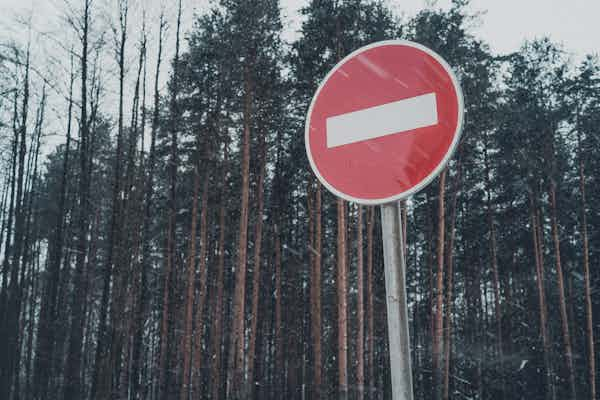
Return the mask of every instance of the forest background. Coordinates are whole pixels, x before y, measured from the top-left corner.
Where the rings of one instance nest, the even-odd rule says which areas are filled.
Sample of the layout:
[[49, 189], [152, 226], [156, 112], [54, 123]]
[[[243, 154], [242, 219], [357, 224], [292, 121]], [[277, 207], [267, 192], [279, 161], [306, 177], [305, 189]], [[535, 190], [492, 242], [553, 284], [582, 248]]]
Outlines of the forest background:
[[299, 12], [299, 33], [286, 38], [279, 0], [215, 1], [195, 14], [186, 0], [157, 6], [134, 0], [71, 0], [57, 3], [57, 30], [38, 29], [29, 15], [12, 21], [28, 40], [0, 39], [0, 399], [389, 399], [390, 383], [379, 209], [338, 201], [318, 184], [307, 163], [303, 140], [305, 111], [319, 82], [338, 60], [364, 44], [391, 38], [411, 39], [437, 51], [455, 68], [465, 94], [465, 126], [459, 149], [447, 168], [427, 189], [402, 204], [408, 262], [407, 278], [415, 397], [419, 399], [598, 399], [595, 341], [599, 328], [600, 196], [600, 62], [595, 54], [573, 58], [562, 46], [545, 37], [526, 42], [515, 52], [497, 55], [473, 32], [481, 17], [470, 12], [468, 0], [454, 0], [448, 9], [430, 7], [402, 19], [391, 2], [362, 0], [311, 0]]

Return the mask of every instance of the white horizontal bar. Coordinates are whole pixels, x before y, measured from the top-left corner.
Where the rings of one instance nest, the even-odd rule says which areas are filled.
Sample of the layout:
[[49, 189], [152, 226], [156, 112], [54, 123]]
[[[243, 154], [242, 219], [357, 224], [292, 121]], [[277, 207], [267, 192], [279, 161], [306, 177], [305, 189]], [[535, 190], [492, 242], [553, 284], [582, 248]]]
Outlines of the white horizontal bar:
[[402, 132], [437, 124], [438, 120], [436, 97], [435, 93], [426, 94], [340, 115], [327, 118], [326, 123], [327, 147], [330, 148], [367, 140]]

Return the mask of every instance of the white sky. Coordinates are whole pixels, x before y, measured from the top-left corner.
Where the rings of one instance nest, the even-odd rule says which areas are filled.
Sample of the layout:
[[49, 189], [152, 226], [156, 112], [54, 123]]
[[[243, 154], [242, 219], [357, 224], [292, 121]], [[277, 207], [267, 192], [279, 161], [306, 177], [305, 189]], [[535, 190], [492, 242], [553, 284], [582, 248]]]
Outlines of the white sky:
[[[472, 0], [468, 10], [472, 13], [481, 13], [478, 25], [471, 31], [486, 42], [495, 53], [508, 53], [517, 50], [525, 39], [547, 36], [559, 43], [577, 60], [589, 53], [600, 53], [600, 0]], [[64, 114], [66, 90], [68, 77], [68, 57], [65, 52], [74, 40], [73, 31], [66, 24], [63, 17], [66, 2], [81, 7], [82, 0], [0, 0], [0, 46], [14, 40], [23, 45], [27, 42], [27, 28], [17, 22], [17, 18], [23, 19], [33, 10], [32, 52], [34, 65], [43, 66], [41, 73], [59, 85], [53, 89], [50, 107], [53, 109], [56, 120], [49, 123], [48, 136], [44, 139], [49, 146], [64, 141]], [[127, 73], [128, 85], [132, 85], [137, 56], [136, 44], [141, 23], [141, 9], [145, 10], [147, 14], [150, 47], [148, 55], [148, 64], [153, 66], [156, 43], [156, 27], [161, 6], [165, 8], [167, 21], [171, 24], [165, 40], [165, 51], [160, 86], [164, 88], [168, 79], [166, 62], [172, 58], [174, 50], [174, 24], [176, 13], [176, 0], [130, 0], [129, 43], [127, 54], [129, 68]], [[109, 49], [101, 66], [105, 74], [116, 74], [116, 65], [110, 49], [114, 44], [108, 21], [115, 19], [116, 0], [97, 0], [94, 19], [96, 30], [103, 25]], [[285, 28], [284, 39], [290, 43], [297, 37], [300, 26], [298, 11], [309, 0], [281, 0]], [[428, 6], [448, 8], [452, 0], [386, 0], [396, 14], [409, 18]], [[184, 0], [184, 32], [190, 30], [194, 14], [206, 10], [209, 0]], [[118, 91], [109, 78], [100, 107], [109, 114], [116, 115], [115, 99]], [[126, 105], [132, 100], [127, 97], [132, 90], [126, 90]], [[147, 87], [151, 88], [153, 84], [150, 80]]]
[[[492, 50], [498, 53], [507, 53], [517, 50], [524, 40], [542, 36], [550, 36], [553, 40], [563, 44], [567, 50], [580, 57], [588, 53], [600, 53], [600, 0], [472, 0], [468, 10], [478, 13], [482, 11], [480, 26], [473, 29], [475, 33], [489, 44]], [[387, 0], [396, 13], [401, 15], [412, 16], [432, 2], [428, 0]], [[308, 2], [303, 0], [283, 0], [284, 9], [287, 15], [293, 15], [295, 11]], [[451, 0], [437, 0], [435, 7], [447, 8], [451, 5]]]
[[[596, 0], [471, 0], [470, 10], [474, 12], [486, 12], [481, 17], [481, 25], [474, 31], [485, 40], [495, 52], [504, 53], [516, 50], [525, 39], [548, 35], [554, 40], [563, 43], [568, 51], [572, 51], [579, 56], [588, 53], [600, 53], [600, 1]], [[62, 0], [0, 0], [0, 34], [4, 37], [5, 28], [16, 13], [22, 13], [33, 5], [36, 14], [44, 19], [49, 18], [61, 7]], [[399, 14], [413, 15], [432, 1], [428, 0], [388, 0], [389, 5]], [[298, 21], [294, 16], [297, 10], [307, 2], [307, 0], [282, 0], [282, 6], [290, 24], [286, 36], [293, 37], [293, 30], [298, 28]], [[186, 0], [187, 8], [203, 8], [207, 4], [207, 0]], [[436, 7], [448, 7], [451, 0], [438, 0]], [[137, 0], [141, 3], [159, 3], [161, 0]], [[175, 3], [173, 0], [166, 3]]]

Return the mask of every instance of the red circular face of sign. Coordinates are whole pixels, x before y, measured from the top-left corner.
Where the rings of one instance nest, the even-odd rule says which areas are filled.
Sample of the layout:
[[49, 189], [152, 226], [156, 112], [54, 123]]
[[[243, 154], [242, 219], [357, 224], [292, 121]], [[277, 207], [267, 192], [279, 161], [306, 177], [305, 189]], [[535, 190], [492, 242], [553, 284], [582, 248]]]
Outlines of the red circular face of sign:
[[347, 200], [365, 204], [382, 204], [407, 197], [423, 188], [440, 173], [457, 145], [462, 125], [463, 105], [462, 93], [456, 77], [446, 62], [431, 50], [415, 43], [404, 41], [385, 41], [372, 44], [355, 51], [336, 65], [324, 80], [314, 96], [308, 113], [305, 133], [306, 149], [310, 163], [319, 180], [333, 193]]

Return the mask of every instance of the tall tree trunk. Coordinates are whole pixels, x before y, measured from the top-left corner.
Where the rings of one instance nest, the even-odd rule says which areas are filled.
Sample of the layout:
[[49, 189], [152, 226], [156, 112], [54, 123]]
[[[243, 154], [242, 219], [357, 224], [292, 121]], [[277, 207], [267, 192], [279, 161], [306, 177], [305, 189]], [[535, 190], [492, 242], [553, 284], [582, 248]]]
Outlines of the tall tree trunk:
[[20, 132], [17, 126], [18, 112], [18, 92], [15, 88], [13, 116], [13, 135], [11, 158], [10, 187], [10, 203], [8, 213], [8, 218], [6, 238], [4, 250], [3, 268], [2, 275], [2, 290], [1, 294], [0, 315], [2, 319], [0, 322], [0, 338], [2, 343], [0, 343], [0, 354], [2, 361], [0, 375], [0, 396], [7, 398], [10, 396], [10, 378], [9, 363], [10, 359], [8, 353], [13, 350], [8, 346], [8, 342], [10, 333], [9, 316], [9, 289], [8, 282], [11, 263], [13, 230], [12, 229], [14, 217], [15, 205], [16, 177], [18, 160], [19, 140]]
[[[40, 245], [39, 241], [32, 245], [31, 256], [36, 258], [30, 264], [29, 278], [28, 276], [30, 288], [28, 309], [29, 307], [28, 323], [29, 327], [28, 334], [27, 352], [25, 361], [26, 371], [25, 375], [26, 379], [25, 385], [26, 389], [26, 400], [33, 399], [33, 381], [34, 375], [32, 370], [33, 366], [34, 344], [33, 345], [35, 327], [35, 316], [38, 308], [36, 300], [39, 296], [39, 286], [40, 282], [37, 278], [39, 273]], [[36, 210], [34, 233], [34, 237], [39, 237], [39, 211]]]
[[374, 207], [369, 207], [367, 215], [367, 350], [368, 354], [367, 359], [369, 390], [368, 398], [374, 398], [376, 385], [375, 378], [375, 359], [374, 355], [375, 351], [374, 308], [374, 285], [373, 266], [374, 262], [373, 247], [373, 234], [375, 219], [375, 211]]
[[[10, 278], [7, 290], [6, 306], [3, 314], [2, 329], [4, 334], [0, 346], [3, 350], [0, 356], [4, 361], [0, 373], [0, 398], [9, 398], [15, 372], [18, 368], [18, 354], [20, 323], [20, 288], [22, 283], [19, 279], [20, 275], [21, 258], [25, 225], [25, 170], [27, 147], [26, 143], [27, 129], [27, 120], [30, 96], [30, 41], [27, 48], [25, 67], [25, 75], [23, 83], [23, 96], [21, 106], [21, 121], [15, 136], [18, 141], [18, 151], [13, 154], [16, 159], [16, 193], [14, 213], [15, 224], [13, 248], [8, 252], [11, 258], [10, 265], [5, 257], [5, 268], [10, 268]], [[19, 387], [14, 387], [15, 395], [18, 396]], [[15, 121], [17, 112], [15, 104]]]
[[[33, 283], [26, 285], [32, 279], [26, 275], [29, 265], [29, 275], [32, 274], [33, 266], [30, 262], [32, 249], [31, 243], [33, 234], [32, 227], [33, 210], [37, 189], [38, 165], [38, 158], [40, 150], [40, 141], [42, 133], [46, 100], [46, 89], [44, 85], [42, 92], [42, 96], [39, 108], [37, 114], [35, 127], [32, 132], [31, 145], [26, 175], [25, 192], [22, 206], [25, 213], [25, 221], [24, 236], [20, 258], [20, 268], [21, 274], [18, 295], [20, 312], [23, 317], [19, 316], [20, 323], [23, 327], [17, 334], [20, 343], [16, 350], [15, 358], [17, 362], [16, 368], [14, 372], [15, 380], [15, 388], [14, 399], [19, 400], [19, 395], [21, 372], [21, 352], [26, 349], [23, 345], [25, 337], [24, 331], [25, 317], [28, 305], [24, 300], [28, 298], [29, 293], [26, 286], [31, 286], [33, 295]], [[25, 363], [26, 369], [26, 383], [30, 382], [30, 360]], [[31, 397], [30, 385], [27, 384], [25, 395], [27, 399]], [[30, 332], [33, 328], [34, 319], [30, 317], [28, 325]], [[29, 346], [26, 348], [31, 349], [32, 341], [32, 332], [28, 335]], [[31, 308], [36, 308], [34, 301]], [[33, 222], [37, 225], [37, 220]]]
[[346, 205], [345, 201], [341, 199], [337, 199], [337, 280], [336, 284], [337, 290], [337, 319], [338, 339], [337, 348], [338, 370], [338, 394], [340, 400], [344, 400], [348, 398], [348, 384], [347, 361], [348, 338], [347, 329], [347, 295], [346, 234]]
[[566, 362], [570, 389], [572, 399], [576, 400], [576, 388], [575, 375], [573, 363], [573, 356], [565, 296], [564, 278], [562, 268], [558, 227], [556, 195], [556, 189], [554, 181], [551, 181], [550, 188], [550, 196], [552, 227], [552, 232], [554, 245], [557, 276], [557, 282], [558, 286], [561, 323], [564, 342], [564, 354]]
[[244, 99], [242, 148], [241, 177], [241, 192], [240, 221], [238, 245], [238, 261], [235, 276], [235, 288], [233, 310], [231, 351], [234, 351], [232, 370], [231, 392], [234, 399], [240, 399], [242, 395], [242, 385], [244, 373], [245, 345], [244, 325], [245, 319], [245, 295], [247, 260], [249, 201], [250, 142], [250, 133], [252, 118], [252, 101], [251, 65], [246, 65], [244, 75]]
[[221, 349], [223, 338], [222, 326], [223, 320], [223, 305], [225, 246], [226, 212], [226, 198], [228, 151], [228, 144], [225, 140], [224, 147], [224, 157], [222, 170], [219, 215], [219, 229], [218, 252], [215, 307], [214, 306], [213, 321], [211, 336], [212, 340], [211, 347], [211, 372], [210, 389], [213, 400], [220, 400], [222, 353]]
[[[336, 280], [337, 296], [337, 316], [338, 340], [337, 347], [338, 375], [338, 395], [340, 400], [346, 400], [348, 396], [347, 345], [348, 336], [347, 331], [347, 260], [346, 237], [346, 204], [343, 199], [337, 198], [337, 272]], [[334, 39], [335, 55], [338, 61], [343, 58], [344, 51], [342, 42], [341, 8], [337, 1], [333, 4], [335, 19], [335, 35]]]
[[[130, 272], [129, 256], [131, 251], [130, 235], [126, 228], [130, 225], [130, 206], [129, 201], [130, 183], [128, 178], [132, 171], [134, 150], [131, 138], [135, 136], [136, 127], [132, 124], [129, 130], [130, 134], [129, 147], [125, 137], [124, 122], [125, 47], [127, 39], [128, 0], [119, 0], [119, 27], [120, 31], [119, 50], [117, 57], [119, 72], [119, 93], [118, 130], [116, 154], [116, 163], [114, 179], [113, 206], [114, 229], [112, 237], [111, 250], [105, 283], [112, 281], [110, 296], [110, 321], [107, 331], [110, 332], [109, 341], [106, 345], [107, 359], [106, 368], [102, 372], [103, 378], [100, 379], [100, 398], [117, 398], [119, 394], [119, 379], [122, 368], [128, 369], [128, 365], [122, 365], [123, 354], [127, 347], [125, 328], [127, 317], [126, 299]], [[132, 119], [135, 119], [136, 110], [132, 114]], [[134, 94], [134, 104], [138, 95]], [[125, 161], [121, 158], [126, 155]], [[138, 71], [138, 81], [139, 74], [141, 67]]]
[[281, 243], [277, 225], [275, 228], [275, 239], [274, 243], [275, 249], [275, 300], [274, 331], [275, 353], [275, 369], [274, 373], [275, 377], [273, 384], [273, 393], [276, 395], [272, 398], [281, 398], [277, 393], [284, 393], [284, 365], [282, 319], [282, 306], [281, 251]]
[[590, 400], [596, 400], [596, 375], [594, 343], [593, 311], [591, 297], [590, 267], [589, 258], [589, 245], [587, 224], [586, 199], [585, 170], [581, 139], [581, 133], [578, 133], [579, 173], [579, 185], [581, 200], [581, 218], [580, 222], [582, 235], [583, 247], [583, 258], [584, 280], [585, 292], [584, 290], [587, 339], [588, 355], [588, 371]]
[[263, 224], [264, 202], [264, 191], [266, 168], [266, 145], [263, 133], [259, 137], [260, 154], [259, 163], [260, 167], [257, 190], [257, 198], [256, 221], [254, 239], [254, 265], [252, 287], [251, 326], [249, 340], [247, 361], [248, 365], [247, 382], [247, 387], [245, 397], [249, 399], [253, 398], [253, 394], [256, 386], [254, 374], [256, 361], [256, 344], [258, 332], [257, 332], [259, 316], [259, 301], [261, 268], [262, 234]]
[[159, 86], [160, 68], [162, 59], [163, 39], [163, 35], [165, 27], [164, 16], [161, 12], [159, 26], [158, 52], [155, 75], [153, 113], [151, 131], [150, 147], [148, 156], [144, 195], [145, 199], [142, 232], [142, 245], [141, 278], [140, 291], [136, 314], [137, 322], [135, 331], [134, 329], [132, 372], [132, 398], [136, 400], [143, 397], [141, 392], [140, 383], [140, 376], [142, 372], [142, 351], [144, 331], [143, 327], [148, 303], [147, 273], [150, 269], [151, 245], [150, 229], [153, 205], [154, 191], [154, 178], [156, 158], [156, 139], [159, 122]]
[[[198, 200], [200, 189], [200, 182], [199, 161], [198, 159], [194, 172], [193, 198], [192, 203], [190, 231], [189, 248], [187, 263], [186, 292], [185, 295], [185, 319], [183, 337], [183, 372], [181, 392], [181, 400], [187, 400], [190, 396], [190, 389], [189, 385], [190, 381], [191, 361], [192, 353], [192, 334], [193, 314], [195, 293], [196, 261], [196, 242], [197, 228]], [[197, 340], [201, 341], [202, 336], [197, 333]]]
[[[143, 220], [143, 190], [138, 190], [138, 187], [144, 187], [145, 179], [136, 172], [138, 156], [139, 156], [139, 172], [143, 171], [142, 165], [143, 161], [142, 156], [138, 154], [138, 138], [142, 135], [141, 146], [143, 150], [143, 129], [144, 121], [140, 122], [140, 86], [142, 82], [142, 72], [144, 73], [143, 82], [145, 87], [146, 71], [146, 52], [145, 19], [142, 23], [141, 38], [139, 42], [138, 65], [131, 111], [131, 123], [128, 137], [124, 195], [124, 217], [121, 223], [124, 239], [120, 249], [121, 271], [120, 283], [121, 287], [121, 293], [118, 299], [122, 309], [121, 315], [113, 325], [116, 326], [115, 335], [119, 340], [122, 351], [114, 353], [113, 359], [118, 362], [118, 357], [122, 357], [120, 364], [122, 366], [119, 376], [115, 376], [116, 384], [113, 393], [118, 392], [121, 398], [127, 398], [134, 384], [132, 380], [133, 368], [133, 342], [136, 335], [139, 316], [135, 314], [138, 310], [137, 304], [141, 283], [142, 266], [140, 260]], [[142, 108], [142, 120], [146, 116]], [[113, 313], [114, 320], [117, 313]]]
[[[123, 167], [128, 170], [128, 163], [123, 161], [122, 157], [127, 151], [124, 130], [124, 97], [125, 63], [125, 50], [127, 35], [128, 0], [119, 0], [119, 21], [120, 29], [119, 50], [117, 57], [119, 72], [118, 132], [117, 138], [116, 158], [113, 188], [113, 211], [111, 225], [111, 239], [108, 268], [106, 272], [105, 284], [112, 282], [112, 290], [110, 304], [110, 323], [108, 329], [110, 336], [106, 348], [108, 362], [107, 367], [103, 372], [104, 378], [100, 380], [106, 385], [100, 388], [100, 397], [105, 399], [109, 396], [113, 398], [118, 397], [118, 388], [123, 346], [123, 327], [125, 316], [125, 297], [128, 274], [126, 258], [124, 253], [128, 236], [125, 230], [126, 223], [124, 223], [128, 218], [126, 193], [128, 189], [126, 179], [127, 171], [123, 174]], [[132, 125], [130, 131], [135, 130]]]
[[[167, 365], [169, 364], [167, 359], [170, 346], [169, 341], [170, 314], [171, 276], [173, 272], [175, 263], [176, 235], [176, 194], [178, 159], [178, 130], [177, 123], [179, 115], [177, 98], [179, 90], [178, 79], [174, 79], [171, 91], [170, 114], [170, 138], [169, 183], [168, 205], [169, 209], [167, 226], [166, 261], [163, 282], [163, 291], [160, 342], [159, 360], [158, 367], [159, 371], [158, 394], [159, 398], [169, 397], [171, 394], [167, 392], [167, 385], [168, 374]], [[173, 62], [173, 76], [178, 77], [179, 65], [180, 35], [182, 11], [182, 1], [179, 0], [176, 34], [175, 56]]]
[[88, 160], [89, 126], [87, 112], [87, 61], [89, 21], [91, 0], [85, 0], [84, 4], [81, 67], [82, 72], [81, 93], [81, 124], [79, 150], [80, 162], [80, 171], [78, 192], [79, 202], [79, 212], [77, 224], [77, 245], [76, 266], [73, 279], [74, 287], [71, 299], [72, 318], [71, 323], [71, 332], [68, 347], [68, 353], [66, 365], [64, 400], [74, 400], [82, 398], [81, 373], [82, 347], [84, 320], [82, 300], [86, 292], [86, 283], [84, 279], [84, 272], [87, 249], [90, 180]]
[[435, 291], [436, 304], [435, 309], [434, 320], [432, 354], [433, 383], [434, 399], [440, 399], [442, 396], [442, 363], [441, 354], [443, 335], [443, 302], [444, 298], [443, 293], [444, 263], [445, 227], [445, 185], [447, 169], [444, 169], [439, 178], [438, 207], [438, 226], [437, 249], [437, 267]]
[[71, 128], [72, 118], [74, 73], [73, 56], [71, 56], [71, 70], [67, 117], [67, 133], [62, 170], [58, 208], [58, 214], [52, 243], [49, 245], [48, 270], [41, 300], [34, 365], [34, 381], [33, 390], [35, 400], [44, 398], [48, 390], [49, 379], [52, 374], [51, 362], [54, 346], [54, 342], [57, 299], [58, 288], [60, 281], [60, 268], [64, 243], [64, 222], [66, 211], [66, 196], [68, 176], [71, 140]]
[[[2, 220], [0, 228], [0, 249], [2, 249], [2, 245], [5, 237], [4, 234], [6, 230], [6, 225], [9, 217], [7, 205], [8, 201], [8, 197], [10, 192], [11, 174], [10, 176], [10, 172], [5, 178], [3, 182], [2, 200], [0, 206], [0, 211], [2, 214]], [[0, 301], [0, 316], [3, 312], [1, 299]], [[2, 287], [0, 287], [0, 300], [3, 294], [2, 291]], [[11, 158], [8, 160], [12, 159], [12, 151], [11, 154]], [[11, 150], [12, 148], [15, 146], [11, 146]], [[4, 278], [3, 274], [2, 276], [3, 280]]]
[[[102, 292], [99, 315], [98, 342], [96, 349], [94, 373], [92, 382], [91, 399], [106, 399], [111, 397], [112, 383], [112, 374], [116, 372], [116, 353], [120, 349], [113, 349], [115, 335], [113, 323], [117, 314], [120, 318], [120, 310], [115, 310], [117, 293], [120, 288], [118, 271], [113, 285], [111, 307], [111, 325], [107, 327], [108, 323], [109, 298], [111, 300], [111, 283], [115, 266], [120, 269], [120, 263], [117, 259], [119, 252], [118, 248], [121, 244], [122, 201], [120, 197], [121, 191], [123, 140], [123, 123], [124, 113], [123, 108], [126, 36], [128, 4], [126, 0], [119, 0], [119, 9], [120, 37], [118, 41], [119, 49], [117, 53], [117, 61], [119, 72], [118, 128], [111, 202], [111, 215], [108, 233], [106, 262], [103, 273]], [[113, 330], [109, 336], [108, 330]]]
[[490, 167], [488, 153], [489, 146], [487, 142], [488, 138], [486, 133], [486, 143], [484, 146], [485, 178], [487, 211], [490, 239], [489, 243], [493, 282], [494, 300], [496, 325], [497, 347], [500, 378], [501, 396], [504, 397], [505, 388], [504, 375], [503, 331], [502, 326], [502, 312], [500, 300], [500, 283], [498, 267], [496, 232], [494, 220], [495, 209], [492, 203], [492, 192], [490, 176]]
[[453, 303], [454, 278], [453, 274], [454, 254], [454, 246], [456, 234], [457, 207], [458, 203], [458, 196], [462, 183], [462, 168], [459, 157], [457, 164], [457, 174], [452, 194], [451, 209], [449, 218], [449, 237], [447, 242], [446, 257], [446, 305], [444, 333], [444, 360], [443, 399], [448, 400], [450, 397], [450, 372], [452, 349], [453, 310]]
[[200, 224], [200, 242], [199, 263], [198, 267], [199, 271], [199, 289], [195, 320], [196, 339], [194, 343], [193, 356], [194, 365], [192, 377], [192, 392], [195, 396], [202, 393], [202, 364], [204, 329], [204, 324], [205, 320], [204, 315], [205, 302], [207, 291], [207, 254], [208, 242], [207, 235], [208, 213], [209, 180], [210, 174], [207, 165], [204, 177], [202, 193]]
[[314, 255], [311, 276], [311, 288], [310, 292], [311, 302], [311, 324], [313, 357], [313, 380], [314, 390], [313, 397], [317, 400], [323, 399], [322, 374], [322, 341], [321, 337], [322, 325], [321, 286], [322, 243], [322, 189], [320, 183], [316, 182], [314, 220], [315, 229], [314, 238]]
[[551, 351], [549, 338], [547, 330], [547, 308], [545, 296], [543, 250], [541, 245], [542, 241], [540, 225], [536, 208], [536, 203], [534, 199], [535, 193], [533, 190], [530, 194], [530, 211], [534, 250], [536, 269], [536, 275], [538, 298], [539, 308], [540, 328], [542, 339], [546, 385], [546, 396], [554, 400], [556, 396], [553, 381], [553, 374], [550, 356]]
[[[6, 229], [6, 224], [8, 217], [7, 203], [8, 201], [8, 195], [10, 191], [10, 182], [11, 178], [9, 173], [8, 175], [4, 177], [2, 187], [3, 187], [2, 191], [2, 195], [0, 205], [0, 210], [2, 222], [0, 224], [0, 249], [2, 248], [2, 244], [4, 241], [4, 233]], [[1, 306], [0, 304], [0, 312], [1, 310]]]
[[357, 369], [356, 374], [358, 394], [358, 399], [363, 400], [364, 396], [364, 309], [364, 296], [363, 243], [363, 208], [360, 204], [357, 208], [357, 265], [357, 320], [358, 330], [356, 340], [356, 347]]

